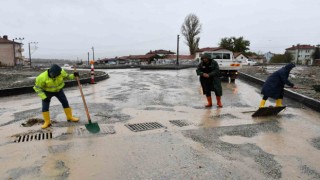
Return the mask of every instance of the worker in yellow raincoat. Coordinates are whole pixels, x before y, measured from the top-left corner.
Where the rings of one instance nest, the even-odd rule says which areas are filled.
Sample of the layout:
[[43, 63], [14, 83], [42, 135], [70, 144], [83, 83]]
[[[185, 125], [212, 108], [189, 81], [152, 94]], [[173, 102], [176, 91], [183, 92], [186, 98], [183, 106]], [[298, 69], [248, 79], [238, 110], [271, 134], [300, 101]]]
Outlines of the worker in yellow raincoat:
[[64, 109], [65, 114], [68, 121], [76, 122], [79, 121], [79, 118], [73, 117], [72, 113], [72, 109], [70, 107], [67, 99], [63, 90], [63, 89], [65, 85], [64, 80], [71, 80], [75, 78], [75, 76], [79, 77], [79, 73], [77, 72], [72, 73], [74, 74], [69, 74], [59, 66], [55, 64], [53, 64], [50, 69], [47, 70], [42, 73], [36, 78], [35, 85], [33, 88], [38, 95], [42, 100], [42, 114], [44, 119], [44, 123], [41, 127], [44, 129], [52, 125], [51, 124], [49, 109], [51, 98], [54, 96], [60, 101]]

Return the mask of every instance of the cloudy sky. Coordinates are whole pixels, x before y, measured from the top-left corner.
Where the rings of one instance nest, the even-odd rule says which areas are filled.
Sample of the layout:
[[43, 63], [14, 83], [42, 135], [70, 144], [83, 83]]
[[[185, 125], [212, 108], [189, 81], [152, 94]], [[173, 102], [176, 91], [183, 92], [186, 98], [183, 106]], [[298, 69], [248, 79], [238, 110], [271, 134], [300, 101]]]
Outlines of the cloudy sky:
[[[251, 42], [250, 50], [256, 52], [265, 52], [284, 53], [285, 49], [295, 44], [308, 44], [313, 45], [320, 44], [320, 0], [75, 0], [74, 0], [1, 0], [0, 11], [0, 36], [8, 35], [9, 39], [24, 37], [23, 41], [25, 50], [24, 55], [28, 58], [28, 42], [38, 42], [36, 51], [31, 43], [31, 49], [33, 58], [40, 58], [87, 59], [88, 51], [92, 57], [92, 47], [94, 47], [95, 59], [109, 57], [144, 54], [150, 50], [163, 49], [176, 52], [177, 36], [180, 32], [181, 25], [188, 14], [192, 13], [198, 16], [202, 25], [202, 31], [200, 35], [200, 48], [207, 47], [217, 47], [221, 38], [234, 36], [238, 37], [242, 36]], [[180, 54], [188, 54], [188, 48], [185, 43], [184, 39], [180, 34]]]

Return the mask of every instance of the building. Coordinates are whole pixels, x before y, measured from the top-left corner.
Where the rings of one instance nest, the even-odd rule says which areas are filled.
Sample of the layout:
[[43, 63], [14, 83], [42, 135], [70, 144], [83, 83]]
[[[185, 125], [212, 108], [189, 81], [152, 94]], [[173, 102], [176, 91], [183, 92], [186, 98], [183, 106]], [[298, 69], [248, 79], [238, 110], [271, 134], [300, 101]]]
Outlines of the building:
[[264, 54], [263, 55], [266, 60], [267, 63], [269, 63], [271, 59], [275, 54], [270, 52], [271, 51], [268, 52]]
[[18, 65], [23, 65], [24, 61], [24, 57], [22, 55], [23, 50], [22, 46], [24, 44], [16, 42], [13, 40], [14, 41], [9, 40], [7, 35], [4, 35], [2, 38], [0, 35], [0, 66], [10, 66], [12, 67]]
[[253, 62], [261, 64], [267, 63], [265, 62], [267, 61], [263, 55], [250, 55], [252, 56], [248, 56], [248, 59], [252, 61]]
[[174, 55], [175, 53], [170, 51], [169, 49], [169, 51], [161, 49], [159, 50], [151, 51], [151, 50], [147, 53], [145, 54], [147, 55], [152, 54], [156, 54], [160, 57], [163, 57], [167, 55]]
[[[193, 55], [179, 55], [178, 60], [179, 64], [192, 64], [190, 65], [198, 64], [198, 61], [195, 60], [195, 56]], [[158, 62], [158, 64], [176, 64], [177, 62], [177, 55], [166, 55], [163, 59], [159, 59]]]
[[313, 63], [312, 55], [315, 50], [315, 46], [309, 45], [302, 45], [298, 44], [297, 46], [293, 45], [289, 48], [287, 48], [285, 52], [288, 53], [292, 54], [293, 58], [293, 62], [297, 64], [301, 64], [308, 65], [314, 64]]
[[234, 55], [234, 59], [242, 63], [246, 63], [248, 61], [248, 57], [244, 55], [240, 52], [235, 52]]

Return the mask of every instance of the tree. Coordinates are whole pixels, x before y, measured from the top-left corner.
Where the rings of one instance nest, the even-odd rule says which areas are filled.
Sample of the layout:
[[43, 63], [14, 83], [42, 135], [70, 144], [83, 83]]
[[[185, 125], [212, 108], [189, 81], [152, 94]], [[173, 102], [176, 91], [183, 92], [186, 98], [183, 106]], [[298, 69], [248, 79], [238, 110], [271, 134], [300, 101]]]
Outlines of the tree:
[[293, 58], [292, 54], [291, 54], [287, 52], [283, 54], [278, 54], [273, 56], [270, 60], [270, 63], [288, 63], [292, 62]]
[[251, 41], [246, 40], [242, 37], [237, 38], [235, 37], [229, 37], [231, 38], [224, 37], [226, 38], [222, 38], [219, 44], [220, 47], [227, 49], [234, 52], [240, 52], [246, 54], [246, 51], [249, 50], [250, 42]]
[[189, 14], [185, 19], [183, 24], [181, 27], [181, 32], [184, 37], [185, 37], [186, 41], [185, 43], [188, 45], [189, 49], [190, 55], [194, 55], [199, 48], [198, 49], [200, 39], [201, 38], [196, 36], [199, 35], [201, 31], [201, 25], [198, 17], [194, 14]]
[[318, 45], [315, 49], [315, 50], [312, 55], [312, 57], [315, 61], [315, 59], [320, 59], [320, 46]]

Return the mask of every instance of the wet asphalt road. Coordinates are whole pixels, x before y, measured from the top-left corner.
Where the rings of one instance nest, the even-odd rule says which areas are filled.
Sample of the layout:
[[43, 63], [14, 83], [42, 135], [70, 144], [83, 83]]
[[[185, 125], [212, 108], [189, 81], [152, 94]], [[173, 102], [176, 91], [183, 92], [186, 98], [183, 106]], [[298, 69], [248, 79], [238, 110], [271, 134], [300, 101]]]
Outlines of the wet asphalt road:
[[[320, 179], [320, 114], [309, 109], [299, 103], [284, 99], [284, 103], [289, 107], [277, 117], [251, 118], [251, 111], [256, 110], [261, 98], [260, 93], [260, 88], [245, 83], [239, 80], [234, 83], [223, 82], [223, 108], [213, 107], [209, 109], [204, 108], [205, 98], [201, 93], [199, 82], [194, 69], [188, 69], [176, 71], [141, 71], [137, 69], [128, 70], [105, 70], [111, 77], [94, 85], [83, 85], [83, 89], [88, 106], [92, 121], [98, 123], [101, 129], [100, 134], [90, 134], [84, 127], [87, 122], [86, 116], [78, 87], [65, 89], [70, 105], [74, 110], [74, 115], [81, 118], [80, 123], [70, 123], [66, 121], [61, 105], [55, 98], [52, 102], [50, 112], [53, 123], [52, 127], [46, 130], [40, 130], [41, 122], [30, 127], [25, 127], [21, 125], [31, 119], [37, 120], [41, 119], [41, 103], [36, 94], [28, 94], [17, 96], [0, 98], [0, 132], [1, 136], [0, 147], [0, 176], [4, 179], [186, 179]], [[159, 123], [164, 127], [158, 129], [136, 132], [129, 130], [125, 124], [155, 122]], [[52, 139], [14, 143], [17, 137], [26, 135], [33, 136], [38, 133], [52, 133]], [[182, 127], [175, 126], [170, 120], [180, 120], [186, 124]], [[269, 100], [266, 105], [273, 105], [275, 101]]]

